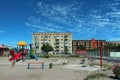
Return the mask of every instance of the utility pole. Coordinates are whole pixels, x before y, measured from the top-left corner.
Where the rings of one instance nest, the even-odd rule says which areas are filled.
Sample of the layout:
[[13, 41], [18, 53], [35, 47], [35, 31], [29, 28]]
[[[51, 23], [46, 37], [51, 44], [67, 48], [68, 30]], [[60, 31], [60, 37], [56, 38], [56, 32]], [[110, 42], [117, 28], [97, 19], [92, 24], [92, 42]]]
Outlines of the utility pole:
[[92, 48], [96, 48], [96, 45], [94, 44], [99, 44], [100, 50], [100, 68], [102, 68], [102, 42], [96, 42], [94, 38], [92, 38]]
[[102, 42], [100, 42], [100, 66], [102, 69]]

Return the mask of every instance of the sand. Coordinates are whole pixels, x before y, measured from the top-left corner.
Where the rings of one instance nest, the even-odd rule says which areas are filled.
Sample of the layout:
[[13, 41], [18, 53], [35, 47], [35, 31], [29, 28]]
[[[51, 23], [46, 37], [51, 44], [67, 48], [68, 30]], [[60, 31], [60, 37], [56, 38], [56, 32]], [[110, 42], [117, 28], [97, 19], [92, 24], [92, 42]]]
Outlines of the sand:
[[[11, 62], [8, 61], [8, 58], [0, 58], [0, 80], [84, 80], [84, 79], [86, 76], [95, 72], [95, 70], [91, 71], [89, 70], [85, 70], [77, 69], [78, 68], [80, 64], [79, 63], [80, 59], [70, 58], [72, 59], [51, 58], [46, 59], [44, 58], [40, 58], [37, 62], [43, 62], [45, 63], [45, 67], [46, 68], [42, 69], [41, 64], [34, 64], [36, 65], [32, 64], [30, 67], [30, 69], [27, 69], [27, 63], [30, 62], [36, 62], [35, 60], [28, 60], [24, 62], [20, 61], [15, 64], [14, 68], [12, 67]], [[53, 63], [55, 65], [51, 68], [53, 69], [49, 69], [49, 63]], [[73, 68], [74, 65], [74, 68], [76, 67], [76, 69], [74, 69], [69, 68], [71, 64]], [[106, 72], [110, 75], [112, 75], [112, 72], [110, 71]], [[69, 63], [63, 65], [63, 62], [66, 62], [69, 61]], [[105, 78], [107, 79], [101, 79], [104, 80], [113, 80], [109, 78]], [[98, 69], [100, 68], [96, 69], [96, 71], [101, 71]], [[67, 67], [68, 65], [69, 67]]]

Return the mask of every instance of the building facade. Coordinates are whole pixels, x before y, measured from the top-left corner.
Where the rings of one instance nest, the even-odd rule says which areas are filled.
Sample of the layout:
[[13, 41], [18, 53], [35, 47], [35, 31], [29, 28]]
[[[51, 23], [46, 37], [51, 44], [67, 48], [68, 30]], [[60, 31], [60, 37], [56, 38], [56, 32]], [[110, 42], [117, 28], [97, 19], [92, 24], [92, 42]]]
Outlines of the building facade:
[[41, 53], [42, 52], [41, 49], [42, 45], [46, 43], [48, 43], [52, 46], [54, 50], [53, 53], [55, 54], [59, 54], [64, 53], [66, 48], [68, 49], [68, 53], [70, 53], [71, 55], [72, 51], [72, 33], [70, 32], [64, 32], [66, 33], [62, 32], [64, 33], [60, 32], [46, 32], [48, 33], [44, 32], [36, 32], [32, 34], [32, 40], [33, 48], [35, 49], [35, 53]]
[[[75, 50], [79, 50], [77, 49], [79, 45], [82, 45], [86, 47], [86, 50], [92, 49], [92, 40], [73, 40], [72, 43], [72, 51], [75, 52]], [[100, 45], [99, 42], [102, 42], [103, 47], [105, 45], [107, 45], [107, 41], [105, 40], [96, 40], [96, 44], [97, 42], [96, 47], [97, 49]]]
[[116, 46], [120, 45], [120, 41], [108, 41], [108, 43], [113, 44]]

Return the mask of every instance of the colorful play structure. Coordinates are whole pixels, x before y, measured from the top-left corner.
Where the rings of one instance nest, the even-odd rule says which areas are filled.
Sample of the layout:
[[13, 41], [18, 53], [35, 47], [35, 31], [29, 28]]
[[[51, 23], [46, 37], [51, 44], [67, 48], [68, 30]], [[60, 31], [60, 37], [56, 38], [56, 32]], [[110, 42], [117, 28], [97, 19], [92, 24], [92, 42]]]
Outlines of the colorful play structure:
[[9, 61], [14, 61], [15, 62], [21, 60], [23, 60], [23, 62], [27, 59], [34, 59], [38, 60], [38, 58], [35, 54], [32, 47], [32, 44], [30, 44], [30, 49], [27, 49], [27, 43], [23, 41], [21, 41], [17, 43], [17, 50], [15, 49], [10, 50]]
[[38, 60], [38, 58], [36, 54], [34, 53], [34, 49], [32, 48], [32, 44], [30, 44], [30, 48], [27, 58], [29, 59], [33, 59]]

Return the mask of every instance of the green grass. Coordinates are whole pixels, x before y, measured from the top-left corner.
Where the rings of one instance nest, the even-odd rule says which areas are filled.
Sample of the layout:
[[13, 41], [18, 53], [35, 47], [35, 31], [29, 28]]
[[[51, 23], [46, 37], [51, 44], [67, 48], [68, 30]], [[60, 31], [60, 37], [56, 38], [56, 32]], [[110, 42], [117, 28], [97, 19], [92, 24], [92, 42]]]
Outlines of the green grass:
[[[104, 65], [102, 65], [104, 69], [105, 67], [105, 70], [110, 70], [111, 68], [111, 66], [107, 64], [103, 64]], [[93, 66], [97, 66], [95, 65], [99, 66], [99, 64], [97, 63], [92, 63], [88, 65]]]
[[101, 77], [107, 77], [107, 75], [103, 73], [93, 73], [95, 74], [91, 74], [87, 76], [84, 80], [88, 80], [99, 79]]

